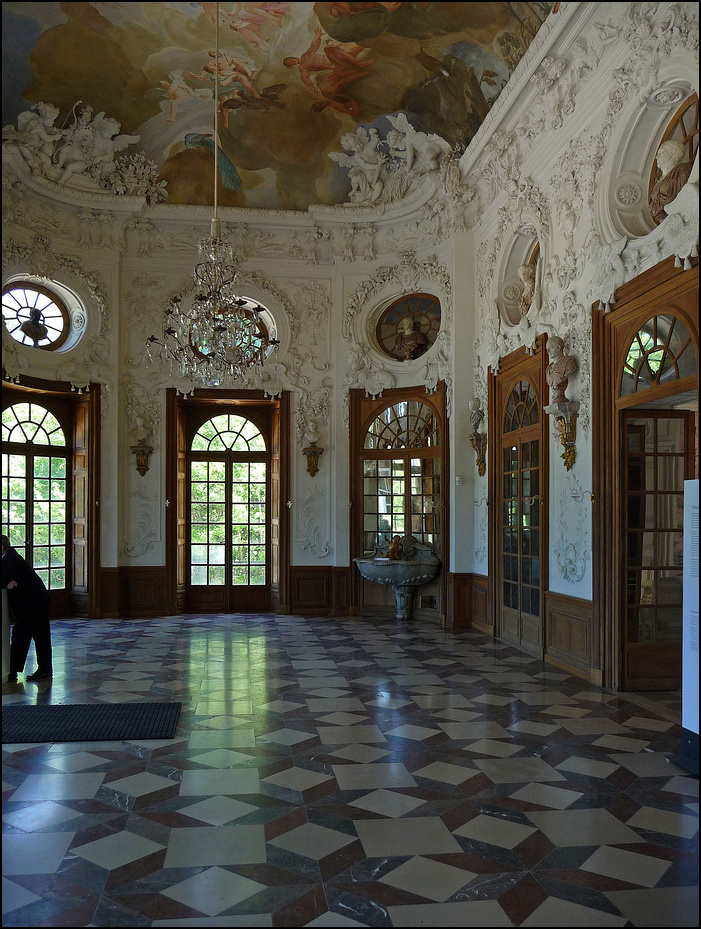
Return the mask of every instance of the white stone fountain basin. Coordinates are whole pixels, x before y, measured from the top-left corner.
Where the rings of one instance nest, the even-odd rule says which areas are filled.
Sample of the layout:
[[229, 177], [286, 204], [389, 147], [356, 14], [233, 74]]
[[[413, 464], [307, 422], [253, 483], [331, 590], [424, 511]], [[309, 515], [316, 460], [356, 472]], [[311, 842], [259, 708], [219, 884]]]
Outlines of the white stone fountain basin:
[[383, 557], [361, 558], [354, 559], [360, 573], [366, 580], [391, 586], [395, 593], [397, 608], [397, 619], [406, 619], [412, 616], [414, 589], [431, 581], [437, 575], [441, 563], [432, 553], [422, 552], [424, 558], [392, 560]]

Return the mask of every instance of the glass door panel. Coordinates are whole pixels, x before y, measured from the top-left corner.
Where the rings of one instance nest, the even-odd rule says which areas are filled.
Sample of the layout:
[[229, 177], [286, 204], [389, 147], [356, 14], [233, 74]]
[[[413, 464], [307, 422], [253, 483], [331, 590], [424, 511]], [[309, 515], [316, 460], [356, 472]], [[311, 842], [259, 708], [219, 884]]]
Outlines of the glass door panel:
[[260, 586], [266, 583], [265, 569], [266, 535], [266, 502], [267, 470], [265, 462], [233, 462], [232, 501], [232, 585], [237, 586]]
[[644, 416], [631, 413], [626, 415], [625, 440], [624, 444], [627, 481], [624, 510], [626, 523], [626, 642], [681, 641], [681, 608], [683, 541], [683, 492], [687, 453], [686, 417], [673, 414]]
[[502, 450], [501, 559], [501, 573], [502, 633], [504, 637], [532, 650], [540, 649], [541, 633], [541, 488], [538, 440], [522, 441], [512, 434], [509, 438], [510, 444]]
[[190, 581], [193, 586], [223, 586], [225, 582], [225, 548], [226, 536], [225, 463], [221, 461], [192, 461], [191, 465], [190, 482], [190, 524], [191, 562]]
[[270, 542], [268, 503], [270, 472], [266, 458], [266, 445], [261, 432], [253, 422], [235, 414], [221, 414], [200, 425], [191, 445], [189, 471], [189, 608], [223, 610], [265, 608], [270, 579], [268, 553]]

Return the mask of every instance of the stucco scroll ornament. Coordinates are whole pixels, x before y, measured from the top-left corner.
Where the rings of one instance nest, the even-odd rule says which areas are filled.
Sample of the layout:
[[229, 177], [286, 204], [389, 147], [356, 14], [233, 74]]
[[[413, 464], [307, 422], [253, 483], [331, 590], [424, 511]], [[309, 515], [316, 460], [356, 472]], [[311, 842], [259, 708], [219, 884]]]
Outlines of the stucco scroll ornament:
[[676, 197], [674, 201], [666, 208], [667, 218], [663, 225], [665, 240], [675, 257], [675, 267], [683, 266], [686, 271], [691, 268], [691, 258], [698, 256], [699, 231], [699, 191], [698, 184], [689, 181]]
[[579, 368], [578, 373], [580, 398], [579, 425], [584, 432], [588, 432], [590, 423], [589, 408], [591, 384], [591, 375], [590, 366], [588, 362], [591, 343], [591, 315], [585, 310], [584, 306], [578, 303], [573, 292], [567, 292], [562, 296], [563, 316], [563, 322], [567, 327], [563, 333], [564, 344], [569, 347], [570, 354], [579, 359]]
[[329, 511], [328, 502], [314, 481], [309, 492], [303, 501], [299, 510], [300, 531], [303, 537], [302, 548], [318, 558], [322, 558], [332, 554], [333, 549], [328, 541], [323, 541], [321, 531], [318, 524], [318, 517]]
[[159, 508], [160, 494], [156, 492], [150, 492], [143, 487], [131, 494], [132, 506], [132, 513], [138, 513], [134, 536], [131, 541], [125, 542], [122, 548], [122, 552], [131, 558], [139, 557], [152, 548], [155, 542], [160, 541], [160, 531]]
[[488, 501], [486, 496], [473, 500], [475, 507], [476, 524], [475, 531], [475, 544], [473, 549], [473, 553], [477, 562], [482, 563], [486, 562], [487, 552], [488, 530]]
[[268, 363], [254, 372], [253, 379], [253, 385], [264, 392], [265, 396], [273, 398], [281, 395], [285, 389], [289, 388], [289, 379], [286, 366], [281, 362], [276, 360]]
[[590, 300], [599, 300], [599, 308], [603, 313], [608, 313], [615, 302], [615, 290], [624, 283], [626, 278], [625, 266], [622, 254], [628, 240], [624, 237], [611, 243], [603, 242], [598, 234], [593, 233], [586, 248], [587, 258], [587, 267], [592, 274], [589, 290]]
[[349, 365], [346, 373], [344, 385], [346, 389], [363, 388], [366, 394], [374, 399], [383, 394], [384, 390], [393, 388], [396, 384], [395, 376], [378, 365], [370, 358], [366, 348], [360, 345], [350, 345], [349, 350]]
[[507, 336], [501, 331], [501, 322], [498, 308], [495, 303], [493, 309], [488, 315], [484, 322], [481, 334], [476, 346], [486, 366], [492, 368], [492, 372], [496, 374], [499, 372], [499, 361], [509, 352]]
[[160, 418], [160, 402], [158, 396], [149, 391], [144, 385], [136, 381], [132, 375], [128, 374], [124, 376], [125, 411], [128, 421], [136, 420], [138, 416], [148, 423], [154, 437], [158, 437]]
[[568, 474], [567, 483], [562, 489], [558, 504], [557, 533], [558, 540], [556, 547], [558, 568], [562, 577], [570, 584], [577, 584], [583, 579], [590, 554], [589, 528], [590, 514], [586, 506], [588, 494], [583, 492], [574, 474]]
[[38, 235], [34, 237], [32, 245], [28, 247], [17, 240], [12, 240], [10, 244], [4, 247], [2, 254], [3, 272], [9, 267], [21, 266], [24, 273], [34, 275], [49, 281], [54, 280], [57, 271], [67, 272], [80, 282], [81, 290], [90, 304], [99, 311], [100, 318], [99, 335], [101, 336], [107, 333], [110, 327], [110, 314], [106, 304], [106, 296], [101, 286], [92, 275], [87, 273], [78, 261], [71, 257], [59, 254], [51, 246], [51, 242], [46, 236]]
[[438, 334], [433, 347], [430, 358], [427, 362], [423, 374], [423, 379], [426, 391], [430, 393], [435, 392], [440, 381], [445, 381], [447, 389], [447, 414], [450, 418], [452, 414], [452, 358], [450, 336], [446, 330], [441, 330]]

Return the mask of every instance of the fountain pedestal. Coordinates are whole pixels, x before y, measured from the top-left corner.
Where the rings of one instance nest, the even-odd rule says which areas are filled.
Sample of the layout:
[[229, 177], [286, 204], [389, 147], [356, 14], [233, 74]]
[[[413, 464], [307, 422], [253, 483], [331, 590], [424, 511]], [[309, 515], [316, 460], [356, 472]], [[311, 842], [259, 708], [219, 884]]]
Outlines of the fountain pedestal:
[[414, 595], [416, 588], [431, 581], [439, 571], [440, 563], [431, 546], [418, 542], [411, 536], [405, 536], [402, 542], [402, 557], [394, 560], [380, 554], [367, 558], [355, 558], [354, 560], [362, 576], [366, 579], [374, 582], [391, 586], [395, 594], [397, 611], [396, 619], [410, 619], [413, 612]]

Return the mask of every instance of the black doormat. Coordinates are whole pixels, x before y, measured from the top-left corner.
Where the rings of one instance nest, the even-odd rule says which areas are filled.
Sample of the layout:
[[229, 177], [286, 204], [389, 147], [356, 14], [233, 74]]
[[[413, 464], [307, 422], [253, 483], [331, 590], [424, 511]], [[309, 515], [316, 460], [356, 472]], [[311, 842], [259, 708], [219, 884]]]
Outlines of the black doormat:
[[124, 704], [2, 706], [2, 743], [55, 743], [81, 741], [101, 741], [174, 738], [181, 702], [141, 702]]

